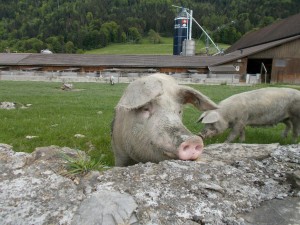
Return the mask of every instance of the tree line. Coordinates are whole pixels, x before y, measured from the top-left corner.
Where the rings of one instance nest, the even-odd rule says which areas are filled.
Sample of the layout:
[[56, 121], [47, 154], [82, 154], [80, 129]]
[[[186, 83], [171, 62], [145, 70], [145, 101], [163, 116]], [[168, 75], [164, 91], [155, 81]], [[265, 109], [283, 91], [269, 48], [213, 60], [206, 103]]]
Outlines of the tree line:
[[[170, 37], [173, 35], [174, 19], [178, 12], [178, 8], [171, 5], [182, 6], [192, 9], [194, 17], [216, 42], [228, 44], [232, 44], [247, 32], [268, 25], [279, 19], [300, 13], [300, 0], [173, 0], [85, 0], [1, 0], [0, 5], [0, 52], [38, 52], [46, 48], [56, 53], [79, 53], [87, 50], [104, 47], [112, 43], [123, 43], [128, 42], [139, 43], [143, 37], [150, 35], [150, 39], [155, 43], [160, 43], [160, 36]], [[193, 26], [193, 38], [200, 38], [202, 33], [197, 26]]]

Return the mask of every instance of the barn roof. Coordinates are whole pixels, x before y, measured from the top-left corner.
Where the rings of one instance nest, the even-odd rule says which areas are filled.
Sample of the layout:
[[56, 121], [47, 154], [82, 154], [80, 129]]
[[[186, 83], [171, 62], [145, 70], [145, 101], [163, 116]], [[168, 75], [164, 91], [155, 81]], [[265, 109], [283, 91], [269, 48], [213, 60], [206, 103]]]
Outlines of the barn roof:
[[289, 17], [285, 19], [280, 20], [270, 25], [256, 31], [253, 31], [246, 34], [239, 40], [226, 50], [225, 53], [227, 53], [235, 51], [241, 49], [248, 48], [254, 46], [261, 45], [266, 43], [284, 39], [299, 35], [300, 35], [300, 13]]
[[0, 65], [10, 65], [20, 61], [29, 56], [31, 54], [22, 53], [24, 54], [14, 54], [4, 53], [0, 53]]
[[186, 56], [164, 55], [108, 55], [76, 54], [33, 54], [11, 53], [0, 53], [0, 65], [11, 66], [32, 66], [36, 67], [41, 66], [66, 66], [71, 67], [86, 66], [100, 66], [120, 68], [132, 67], [139, 68], [168, 68], [172, 67], [177, 68], [201, 68], [206, 67], [209, 65], [215, 64], [227, 58], [227, 56]]
[[214, 66], [223, 64], [252, 55], [259, 52], [281, 45], [300, 38], [300, 34], [291, 37], [257, 45], [230, 52], [224, 55], [214, 56], [189, 56], [167, 55], [110, 55], [88, 54], [50, 54], [28, 53], [0, 53], [0, 66], [29, 66], [33, 67], [50, 66], [84, 67], [95, 66], [100, 66], [112, 68], [126, 68], [130, 67], [139, 68], [190, 68], [188, 69], [206, 68], [210, 66]]
[[270, 42], [261, 44], [259, 45], [253, 46], [246, 48], [241, 49], [230, 52], [225, 55], [227, 57], [225, 57], [218, 62], [212, 65], [218, 65], [233, 61], [239, 59], [246, 57], [250, 57], [250, 56], [268, 49], [290, 42], [295, 40], [300, 39], [300, 34], [295, 36], [283, 39]]

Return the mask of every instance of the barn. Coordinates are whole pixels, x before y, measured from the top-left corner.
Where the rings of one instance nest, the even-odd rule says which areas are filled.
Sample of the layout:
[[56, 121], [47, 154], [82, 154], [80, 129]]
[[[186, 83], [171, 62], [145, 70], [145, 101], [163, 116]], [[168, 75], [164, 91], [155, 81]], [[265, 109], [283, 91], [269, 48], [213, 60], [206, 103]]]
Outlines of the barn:
[[283, 83], [300, 84], [300, 13], [276, 22], [259, 30], [251, 32], [245, 35], [224, 52], [227, 57], [233, 56], [233, 60], [229, 62], [223, 61], [216, 65], [225, 64], [230, 64], [235, 66], [239, 69], [240, 79], [245, 81], [246, 75], [254, 76], [259, 75], [262, 83]]
[[196, 55], [192, 56], [172, 55], [104, 55], [70, 54], [8, 53], [0, 53], [0, 79], [9, 79], [14, 75], [20, 75], [24, 77], [32, 74], [49, 78], [50, 80], [54, 77], [74, 76], [83, 77], [92, 76], [96, 77], [100, 74], [109, 74], [113, 73], [124, 76], [138, 76], [156, 71], [173, 75], [177, 77], [184, 78], [189, 77], [193, 82], [214, 83], [235, 83], [242, 82], [281, 83], [300, 84], [300, 13], [276, 22], [261, 29], [248, 33], [226, 50], [223, 55], [213, 56], [206, 56]]

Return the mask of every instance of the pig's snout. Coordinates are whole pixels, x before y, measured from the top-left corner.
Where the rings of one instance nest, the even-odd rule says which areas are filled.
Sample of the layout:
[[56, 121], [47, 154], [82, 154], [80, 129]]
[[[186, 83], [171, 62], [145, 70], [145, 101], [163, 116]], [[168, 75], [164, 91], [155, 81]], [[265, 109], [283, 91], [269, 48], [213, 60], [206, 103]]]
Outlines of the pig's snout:
[[198, 135], [203, 138], [205, 139], [206, 138], [210, 138], [216, 135], [218, 134], [216, 133], [218, 133], [216, 129], [203, 129], [205, 130], [201, 131]]
[[181, 160], [195, 160], [202, 154], [203, 150], [203, 142], [201, 138], [197, 136], [193, 136], [195, 137], [190, 138], [185, 141], [181, 143], [178, 149], [178, 158]]

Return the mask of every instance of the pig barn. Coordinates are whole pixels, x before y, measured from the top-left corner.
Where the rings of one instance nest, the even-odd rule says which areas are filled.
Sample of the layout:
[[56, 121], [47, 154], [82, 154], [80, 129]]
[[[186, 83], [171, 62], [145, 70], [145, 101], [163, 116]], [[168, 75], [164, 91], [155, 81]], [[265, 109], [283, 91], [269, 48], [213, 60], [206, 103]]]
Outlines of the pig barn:
[[[262, 83], [281, 83], [300, 84], [300, 22], [300, 14], [297, 14], [282, 20], [280, 20], [270, 25], [256, 31], [251, 32], [245, 35], [225, 51], [225, 55], [234, 57], [235, 55], [236, 58], [228, 63], [236, 66], [240, 71], [239, 73], [242, 79], [246, 79], [245, 75], [252, 76], [259, 76]], [[221, 64], [225, 64], [224, 60]]]
[[238, 83], [242, 82], [251, 83], [279, 83], [300, 84], [300, 13], [284, 19], [280, 20], [270, 25], [248, 33], [230, 47], [222, 54], [214, 56], [208, 55], [194, 55], [190, 56], [176, 55], [95, 55], [87, 54], [53, 54], [31, 53], [0, 53], [0, 80], [24, 80], [28, 79], [43, 80], [72, 79], [76, 81], [87, 77], [97, 80], [98, 77], [108, 77], [113, 75], [117, 80], [117, 82], [130, 82], [135, 78], [155, 72], [165, 73], [173, 76], [181, 80], [186, 79], [191, 82], [198, 83]]

